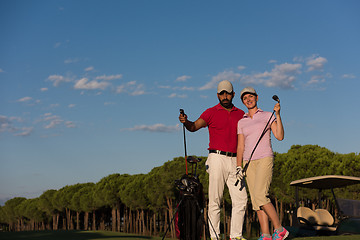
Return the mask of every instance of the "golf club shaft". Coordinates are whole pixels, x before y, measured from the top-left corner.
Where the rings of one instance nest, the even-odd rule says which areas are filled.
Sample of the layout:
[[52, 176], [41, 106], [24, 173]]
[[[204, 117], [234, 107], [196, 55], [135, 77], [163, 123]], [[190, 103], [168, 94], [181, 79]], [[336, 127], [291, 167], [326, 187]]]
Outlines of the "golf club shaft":
[[[186, 143], [185, 128], [185, 124], [183, 124], [183, 133], [184, 143], [185, 159], [186, 171], [186, 175], [188, 175], [188, 171], [187, 160], [187, 152]], [[180, 109], [180, 114], [185, 115], [184, 110], [182, 109]]]

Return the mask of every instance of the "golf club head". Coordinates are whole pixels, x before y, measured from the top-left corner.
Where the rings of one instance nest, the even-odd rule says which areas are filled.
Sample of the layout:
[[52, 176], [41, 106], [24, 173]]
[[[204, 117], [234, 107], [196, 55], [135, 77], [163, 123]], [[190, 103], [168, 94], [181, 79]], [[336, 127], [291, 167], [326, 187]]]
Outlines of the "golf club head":
[[197, 163], [201, 161], [202, 159], [201, 158], [197, 158], [193, 156], [188, 156], [187, 159], [188, 162], [191, 163]]
[[243, 179], [242, 178], [241, 183], [240, 191], [242, 191], [245, 186], [245, 180]]
[[273, 95], [272, 99], [278, 102], [279, 104], [280, 102], [280, 100], [278, 96], [277, 95]]
[[183, 109], [180, 109], [180, 114], [183, 115], [185, 114]]

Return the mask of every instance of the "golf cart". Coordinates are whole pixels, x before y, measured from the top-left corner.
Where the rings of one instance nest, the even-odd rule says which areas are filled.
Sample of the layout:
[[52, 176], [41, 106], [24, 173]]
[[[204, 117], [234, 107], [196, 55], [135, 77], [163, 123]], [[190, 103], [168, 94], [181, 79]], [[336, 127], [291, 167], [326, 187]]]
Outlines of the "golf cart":
[[[289, 186], [295, 186], [296, 211], [294, 211], [293, 222], [293, 226], [288, 228], [292, 237], [299, 237], [323, 235], [328, 235], [360, 234], [360, 200], [352, 200], [339, 198], [335, 196], [334, 189], [336, 188], [340, 188], [356, 184], [360, 184], [360, 177], [333, 175], [327, 175], [323, 176], [319, 176], [292, 181]], [[299, 188], [305, 188], [318, 190], [319, 203], [316, 210], [303, 206], [299, 206]], [[331, 190], [331, 192], [335, 202], [335, 206], [338, 212], [338, 222], [329, 212], [329, 211], [323, 208], [321, 199], [322, 197], [322, 190]]]

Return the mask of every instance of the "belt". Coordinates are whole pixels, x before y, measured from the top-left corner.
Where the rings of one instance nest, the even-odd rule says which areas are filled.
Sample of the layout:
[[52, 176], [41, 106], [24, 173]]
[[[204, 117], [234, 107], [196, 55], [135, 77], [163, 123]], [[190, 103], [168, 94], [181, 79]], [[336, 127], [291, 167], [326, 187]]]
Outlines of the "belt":
[[215, 153], [223, 155], [230, 157], [236, 157], [237, 155], [236, 153], [228, 152], [217, 150], [209, 150], [209, 153]]

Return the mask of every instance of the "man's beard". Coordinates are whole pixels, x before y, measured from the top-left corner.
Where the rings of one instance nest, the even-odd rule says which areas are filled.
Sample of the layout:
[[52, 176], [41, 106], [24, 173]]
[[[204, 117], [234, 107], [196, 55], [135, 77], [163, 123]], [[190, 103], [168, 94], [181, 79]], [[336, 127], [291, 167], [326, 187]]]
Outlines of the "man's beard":
[[221, 101], [220, 102], [221, 106], [222, 106], [227, 109], [228, 109], [232, 108], [233, 104], [232, 105], [232, 100], [224, 99]]

